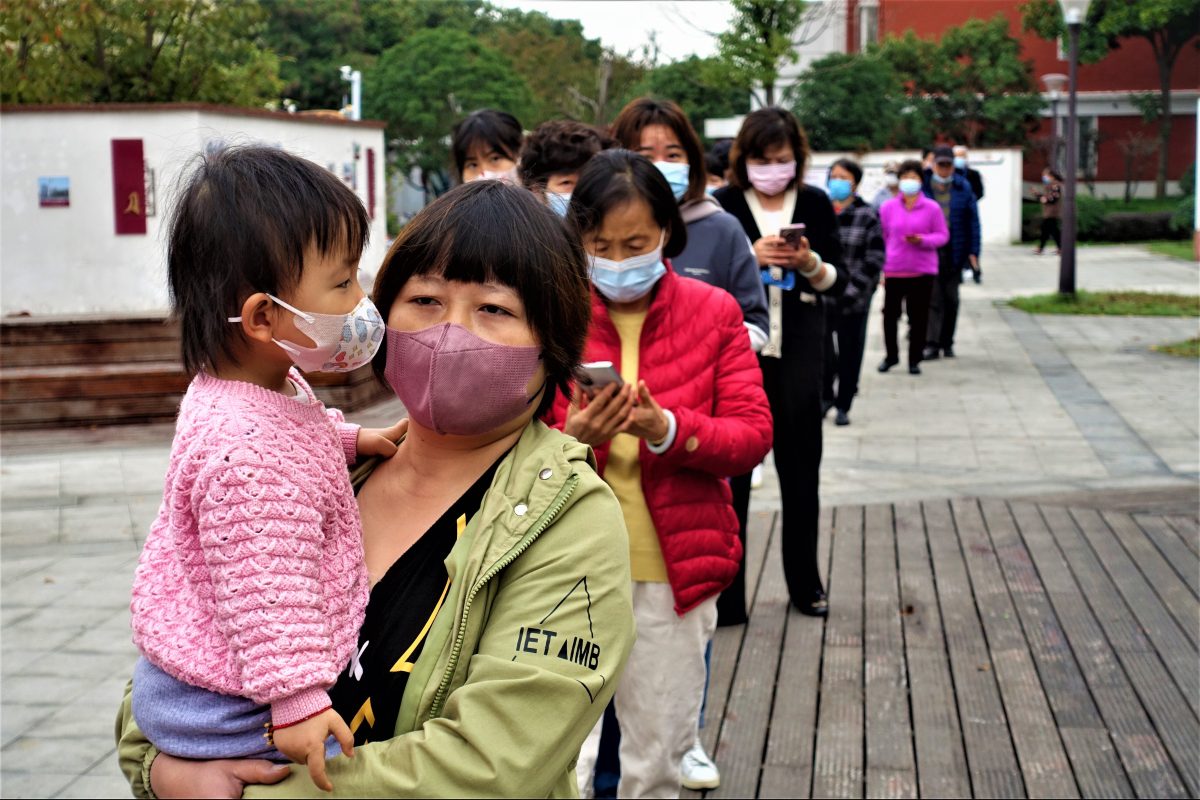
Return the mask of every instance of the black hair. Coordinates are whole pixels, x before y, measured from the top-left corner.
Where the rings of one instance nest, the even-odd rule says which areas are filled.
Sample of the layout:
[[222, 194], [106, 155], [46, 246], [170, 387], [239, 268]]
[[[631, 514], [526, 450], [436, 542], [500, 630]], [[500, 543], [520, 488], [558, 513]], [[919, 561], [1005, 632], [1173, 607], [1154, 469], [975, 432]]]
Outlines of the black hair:
[[600, 227], [606, 214], [613, 209], [636, 198], [644, 200], [650, 207], [657, 225], [668, 232], [662, 255], [668, 258], [678, 255], [686, 246], [686, 228], [670, 186], [658, 168], [646, 157], [625, 149], [611, 149], [598, 154], [590, 160], [581, 172], [573, 193], [567, 216], [569, 223], [578, 233], [580, 237]]
[[921, 161], [914, 159], [908, 159], [901, 162], [896, 173], [898, 177], [908, 172], [912, 172], [923, 178], [924, 172], [924, 168]]
[[934, 152], [934, 148], [930, 146], [922, 147], [920, 159], [923, 162], [928, 156]]
[[720, 159], [717, 155], [710, 151], [705, 154], [705, 165], [708, 176], [718, 178], [724, 181], [724, 168]]
[[[490, 180], [465, 183], [442, 195], [408, 222], [387, 253], [376, 279], [371, 296], [385, 321], [405, 284], [413, 275], [439, 275], [450, 281], [477, 283], [494, 282], [514, 289], [523, 301], [529, 324], [542, 348], [548, 386], [536, 413], [540, 416], [553, 405], [556, 389], [566, 393], [581, 360], [590, 320], [591, 301], [585, 253], [577, 236], [562, 223], [559, 217], [526, 189]], [[378, 379], [386, 385], [386, 337], [371, 365]]]
[[299, 284], [307, 251], [313, 246], [322, 255], [359, 259], [369, 237], [370, 219], [360, 199], [338, 178], [321, 166], [275, 147], [242, 145], [223, 148], [201, 155], [196, 166], [181, 177], [179, 193], [168, 223], [167, 266], [173, 316], [180, 322], [183, 365], [190, 375], [214, 366], [220, 358], [237, 363], [233, 345], [242, 335], [240, 327], [227, 320], [239, 315], [246, 298], [257, 291], [281, 295]]
[[548, 179], [555, 174], [578, 172], [597, 152], [616, 146], [615, 140], [595, 127], [579, 122], [564, 120], [553, 120], [542, 123], [527, 138], [522, 149], [518, 173], [523, 184], [528, 188], [544, 187]]
[[729, 168], [730, 154], [733, 144], [733, 139], [721, 139], [714, 144], [710, 150], [709, 153], [718, 159], [721, 166], [722, 175]]
[[490, 109], [484, 109], [473, 112], [458, 122], [453, 129], [451, 139], [451, 149], [458, 177], [461, 180], [465, 163], [471, 150], [477, 143], [482, 142], [515, 162], [518, 160], [523, 140], [523, 129], [520, 123], [511, 113]]
[[828, 171], [831, 173], [834, 167], [839, 167], [845, 170], [851, 174], [856, 186], [861, 183], [862, 175], [862, 170], [859, 164], [854, 160], [847, 158], [841, 158], [832, 163]]
[[1048, 166], [1044, 168], [1044, 171], [1049, 173], [1051, 177], [1055, 179], [1056, 181], [1063, 182], [1064, 180], [1063, 176], [1055, 169]]

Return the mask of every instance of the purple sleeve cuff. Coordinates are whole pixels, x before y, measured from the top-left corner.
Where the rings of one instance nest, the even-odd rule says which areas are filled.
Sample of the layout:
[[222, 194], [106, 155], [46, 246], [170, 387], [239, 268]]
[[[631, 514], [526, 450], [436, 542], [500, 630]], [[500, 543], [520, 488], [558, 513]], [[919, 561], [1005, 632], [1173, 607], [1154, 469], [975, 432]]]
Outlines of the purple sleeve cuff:
[[350, 423], [341, 422], [336, 425], [344, 453], [346, 458], [347, 464], [354, 464], [357, 460], [357, 440], [359, 431], [361, 426]]
[[320, 687], [312, 687], [282, 699], [271, 704], [272, 724], [276, 726], [288, 725], [304, 719], [331, 707], [331, 701], [327, 691]]

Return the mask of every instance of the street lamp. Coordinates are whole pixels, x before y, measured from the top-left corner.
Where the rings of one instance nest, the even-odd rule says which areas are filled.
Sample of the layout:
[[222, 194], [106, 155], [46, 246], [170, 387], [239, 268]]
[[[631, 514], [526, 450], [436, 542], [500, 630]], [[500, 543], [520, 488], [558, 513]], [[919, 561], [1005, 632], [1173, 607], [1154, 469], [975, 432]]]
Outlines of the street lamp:
[[1051, 73], [1041, 76], [1041, 80], [1045, 86], [1051, 102], [1052, 130], [1052, 141], [1050, 165], [1053, 170], [1060, 171], [1060, 133], [1057, 118], [1057, 103], [1068, 80], [1068, 76], [1060, 73]]
[[348, 65], [344, 65], [340, 67], [341, 80], [351, 83], [351, 120], [361, 120], [361, 84], [362, 76], [360, 71], [354, 70]]
[[1078, 164], [1077, 97], [1078, 46], [1080, 31], [1092, 0], [1059, 0], [1069, 37], [1069, 81], [1067, 147], [1063, 208], [1063, 231], [1060, 261], [1059, 293], [1073, 296], [1075, 292], [1076, 254], [1076, 176]]

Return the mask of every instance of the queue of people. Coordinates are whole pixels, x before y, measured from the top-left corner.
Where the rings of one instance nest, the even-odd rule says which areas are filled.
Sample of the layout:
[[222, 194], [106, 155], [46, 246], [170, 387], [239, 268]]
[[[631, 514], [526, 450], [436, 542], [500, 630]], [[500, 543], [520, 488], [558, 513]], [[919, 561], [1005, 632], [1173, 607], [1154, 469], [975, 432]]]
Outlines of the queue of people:
[[[978, 175], [950, 148], [932, 148], [928, 172], [918, 160], [886, 166], [884, 188], [869, 202], [858, 194], [864, 171], [852, 158], [836, 161], [819, 187], [804, 183], [810, 152], [805, 132], [791, 112], [772, 106], [748, 114], [733, 142], [706, 153], [684, 110], [669, 100], [638, 98], [605, 129], [562, 119], [528, 131], [509, 113], [485, 108], [467, 115], [451, 131], [450, 153], [458, 185], [416, 215], [391, 245], [367, 299], [353, 275], [368, 231], [361, 202], [325, 171], [274, 148], [234, 147], [203, 156], [187, 182], [170, 224], [168, 272], [192, 385], [181, 409], [162, 510], [139, 563], [133, 606], [135, 638], [142, 654], [118, 721], [119, 760], [136, 793], [175, 796], [370, 794], [590, 796], [609, 741], [622, 797], [667, 797], [720, 784], [719, 770], [699, 742], [714, 629], [747, 622], [744, 554], [753, 471], [772, 450], [782, 501], [780, 562], [793, 609], [820, 618], [830, 608], [817, 561], [822, 422], [830, 408], [845, 427], [858, 389], [873, 294], [883, 284], [884, 373], [899, 363], [897, 325], [903, 308], [909, 317], [908, 369], [919, 375], [921, 360], [951, 355], [963, 269], [979, 274]], [[300, 372], [345, 371], [369, 364], [409, 412], [391, 428], [364, 431], [318, 401]], [[279, 765], [305, 763], [308, 776]]]

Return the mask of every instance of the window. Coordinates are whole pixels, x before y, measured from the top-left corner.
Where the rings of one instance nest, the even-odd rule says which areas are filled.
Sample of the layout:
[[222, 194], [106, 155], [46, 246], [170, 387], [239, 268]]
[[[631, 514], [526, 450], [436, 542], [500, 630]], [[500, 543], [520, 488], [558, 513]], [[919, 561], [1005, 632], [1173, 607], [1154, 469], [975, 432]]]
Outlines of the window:
[[860, 52], [865, 52], [871, 44], [876, 43], [879, 39], [879, 31], [878, 27], [879, 13], [878, 0], [862, 0], [858, 8], [859, 20], [858, 32], [859, 36], [858, 48]]

